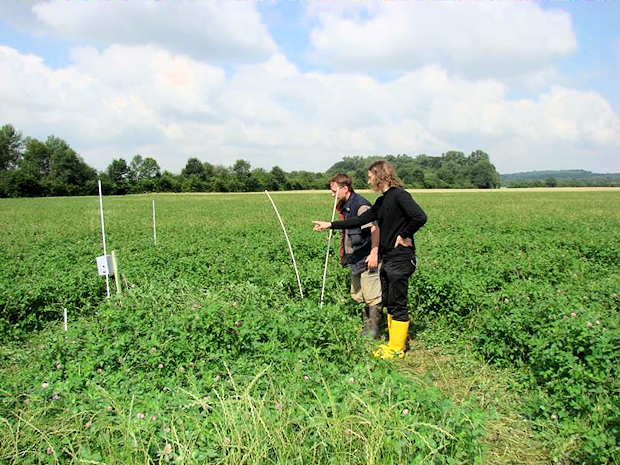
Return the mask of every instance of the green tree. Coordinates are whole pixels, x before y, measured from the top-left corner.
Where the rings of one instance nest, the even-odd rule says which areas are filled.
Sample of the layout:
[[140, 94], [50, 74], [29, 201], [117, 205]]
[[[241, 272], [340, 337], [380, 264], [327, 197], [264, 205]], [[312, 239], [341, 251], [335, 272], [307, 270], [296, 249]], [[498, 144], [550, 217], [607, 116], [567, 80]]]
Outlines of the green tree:
[[276, 165], [271, 169], [270, 174], [272, 175], [276, 185], [272, 190], [290, 190], [291, 186], [287, 179], [286, 174], [280, 167]]
[[141, 155], [137, 154], [132, 159], [130, 163], [130, 176], [133, 181], [137, 181], [159, 177], [161, 175], [160, 168], [156, 160], [149, 157], [143, 158]]
[[63, 140], [54, 136], [49, 136], [45, 144], [49, 149], [51, 156], [50, 172], [48, 178], [52, 195], [70, 195], [93, 194], [92, 189], [97, 176], [96, 170], [88, 166], [82, 158]]
[[0, 171], [6, 171], [16, 169], [20, 162], [24, 145], [21, 132], [17, 131], [12, 125], [7, 124], [0, 128]]
[[113, 159], [106, 171], [106, 173], [109, 177], [112, 184], [112, 193], [121, 195], [126, 194], [129, 188], [130, 173], [130, 169], [126, 161], [122, 158], [118, 159]]
[[205, 168], [202, 162], [193, 156], [192, 158], [189, 158], [185, 166], [181, 172], [181, 176], [187, 178], [191, 176], [196, 176], [199, 180], [204, 181], [205, 179]]
[[557, 185], [557, 180], [553, 177], [547, 177], [546, 179], [545, 177], [544, 183], [546, 187], [556, 187]]
[[257, 191], [259, 187], [259, 183], [258, 182], [251, 172], [251, 165], [247, 160], [238, 159], [233, 166], [232, 169], [234, 175], [235, 185], [235, 189], [233, 190], [248, 192], [253, 191]]
[[26, 138], [25, 145], [25, 149], [19, 168], [29, 175], [34, 176], [40, 179], [49, 176], [51, 169], [51, 151], [48, 145], [33, 138]]

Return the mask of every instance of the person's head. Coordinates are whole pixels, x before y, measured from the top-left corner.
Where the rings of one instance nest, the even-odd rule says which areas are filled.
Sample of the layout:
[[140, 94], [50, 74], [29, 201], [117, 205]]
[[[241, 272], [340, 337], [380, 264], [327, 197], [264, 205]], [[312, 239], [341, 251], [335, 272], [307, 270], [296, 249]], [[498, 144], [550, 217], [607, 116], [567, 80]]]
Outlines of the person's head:
[[396, 172], [392, 164], [384, 160], [380, 160], [371, 164], [368, 170], [368, 182], [371, 188], [376, 191], [384, 191], [392, 187], [402, 187], [404, 186], [401, 180], [397, 177]]
[[345, 201], [353, 191], [353, 187], [351, 178], [346, 174], [342, 173], [338, 173], [330, 178], [329, 182], [331, 191], [332, 191], [332, 196], [336, 196], [336, 193], [338, 193], [338, 201]]

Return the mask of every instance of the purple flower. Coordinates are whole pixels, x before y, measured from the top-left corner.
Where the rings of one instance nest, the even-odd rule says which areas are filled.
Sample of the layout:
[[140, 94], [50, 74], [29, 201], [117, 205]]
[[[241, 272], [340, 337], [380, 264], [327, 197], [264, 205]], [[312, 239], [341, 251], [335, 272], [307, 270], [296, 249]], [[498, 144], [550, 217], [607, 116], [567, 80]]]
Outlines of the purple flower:
[[275, 408], [276, 410], [280, 410], [282, 407], [283, 406], [279, 403], [277, 403], [276, 405], [275, 403]]
[[158, 368], [162, 369], [164, 366], [161, 362], [158, 366]]
[[587, 322], [587, 326], [590, 327], [594, 326], [593, 325], [591, 322]]
[[46, 448], [46, 452], [48, 455], [52, 455], [54, 452], [52, 447], [51, 446], [48, 446], [47, 450]]
[[53, 402], [54, 401], [57, 401], [59, 398], [60, 397], [56, 394], [55, 393], [52, 397]]

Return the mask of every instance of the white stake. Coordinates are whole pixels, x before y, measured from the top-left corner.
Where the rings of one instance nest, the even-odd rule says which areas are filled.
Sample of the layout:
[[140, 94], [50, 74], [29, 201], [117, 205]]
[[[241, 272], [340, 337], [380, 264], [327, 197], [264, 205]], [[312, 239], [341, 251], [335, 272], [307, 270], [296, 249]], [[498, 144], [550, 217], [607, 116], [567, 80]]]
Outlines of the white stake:
[[67, 309], [66, 306], [63, 310], [64, 324], [64, 331], [66, 332], [68, 329], [68, 320], [67, 313]]
[[302, 287], [299, 274], [296, 263], [292, 248], [283, 222], [276, 206], [268, 191], [266, 189], [265, 192], [270, 200], [273, 207], [279, 220], [287, 242], [289, 250], [291, 254], [294, 267], [299, 287], [300, 295], [303, 300], [303, 294]]
[[[101, 220], [101, 226], [102, 234], [103, 248], [104, 256], [107, 256], [107, 252], [105, 236], [104, 218], [103, 214], [102, 193], [101, 180], [98, 181], [99, 193], [100, 214]], [[106, 281], [106, 285], [107, 297], [110, 298], [109, 282], [109, 278], [107, 272], [105, 276]]]
[[[324, 300], [324, 293], [328, 263], [329, 254], [332, 234], [332, 229], [330, 229], [328, 236], [328, 242], [325, 260], [322, 289], [321, 293], [320, 308], [322, 308]], [[333, 222], [334, 220], [340, 187], [338, 187], [335, 195], [334, 204], [331, 221]]]
[[155, 201], [153, 199], [152, 203], [152, 207], [153, 225], [154, 244], [156, 247], [157, 243], [156, 226]]

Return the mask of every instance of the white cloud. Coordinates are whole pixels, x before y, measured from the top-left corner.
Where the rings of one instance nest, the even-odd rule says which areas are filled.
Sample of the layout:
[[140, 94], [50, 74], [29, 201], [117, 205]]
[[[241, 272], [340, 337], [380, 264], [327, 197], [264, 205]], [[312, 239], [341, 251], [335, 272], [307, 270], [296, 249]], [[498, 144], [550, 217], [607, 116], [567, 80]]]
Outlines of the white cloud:
[[429, 63], [437, 63], [454, 71], [471, 76], [513, 76], [538, 70], [576, 51], [577, 44], [569, 14], [558, 10], [544, 10], [532, 2], [364, 2], [351, 9], [334, 4], [339, 2], [310, 3], [308, 14], [319, 22], [310, 35], [318, 60], [330, 62], [344, 70], [382, 71], [389, 70], [412, 70]]
[[278, 49], [252, 2], [205, 2], [95, 1], [90, 2], [38, 1], [34, 2], [0, 2], [6, 4], [0, 6], [0, 18], [21, 29], [104, 46], [115, 44], [130, 45], [152, 44], [164, 49], [201, 59], [224, 60], [229, 62], [265, 59]]
[[71, 66], [57, 71], [49, 68], [39, 57], [20, 53], [8, 47], [0, 47], [0, 121], [11, 123], [25, 134], [42, 139], [51, 133], [66, 140], [99, 170], [105, 168], [114, 157], [129, 159], [137, 153], [156, 158], [162, 167], [178, 173], [192, 155], [204, 161], [231, 166], [237, 158], [247, 159], [255, 167], [322, 171], [343, 157], [352, 155], [419, 154], [438, 155], [448, 150], [486, 150], [500, 172], [553, 167], [594, 169], [607, 156], [605, 171], [620, 170], [620, 160], [609, 166], [620, 149], [620, 118], [600, 94], [555, 85], [530, 98], [510, 98], [510, 89], [498, 79], [474, 79], [452, 74], [439, 65], [424, 66], [385, 83], [360, 73], [331, 73], [303, 72], [279, 53], [259, 64], [238, 66], [227, 74], [221, 69], [153, 46], [112, 46], [100, 52], [90, 46], [73, 49]]

